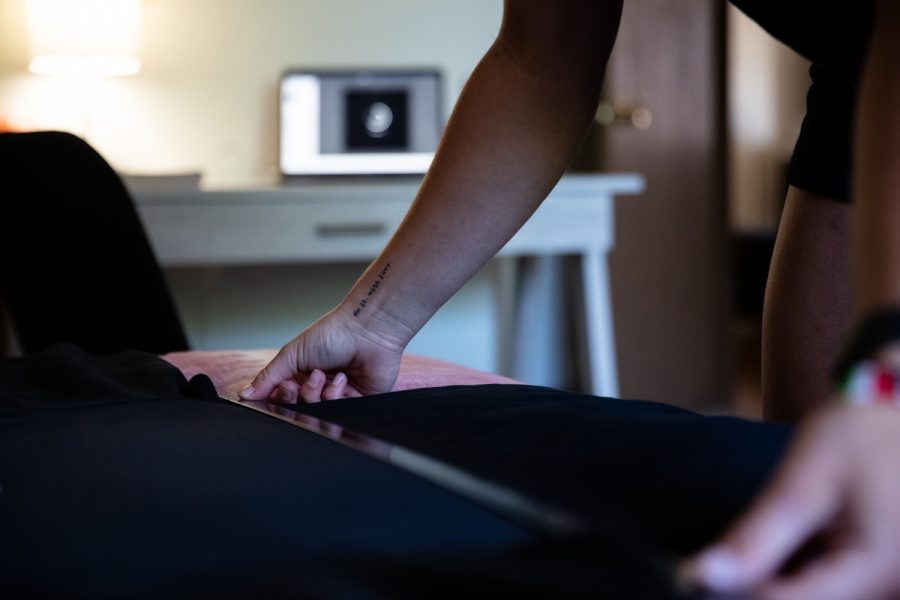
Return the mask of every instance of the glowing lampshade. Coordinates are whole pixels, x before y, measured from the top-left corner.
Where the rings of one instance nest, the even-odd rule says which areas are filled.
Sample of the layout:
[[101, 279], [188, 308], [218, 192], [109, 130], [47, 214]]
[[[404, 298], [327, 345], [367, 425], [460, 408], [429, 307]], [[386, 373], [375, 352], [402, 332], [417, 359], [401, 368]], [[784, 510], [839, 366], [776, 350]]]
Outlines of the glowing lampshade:
[[141, 66], [138, 49], [142, 0], [27, 0], [27, 13], [31, 52], [30, 71], [41, 74], [107, 76], [129, 75], [137, 73]]

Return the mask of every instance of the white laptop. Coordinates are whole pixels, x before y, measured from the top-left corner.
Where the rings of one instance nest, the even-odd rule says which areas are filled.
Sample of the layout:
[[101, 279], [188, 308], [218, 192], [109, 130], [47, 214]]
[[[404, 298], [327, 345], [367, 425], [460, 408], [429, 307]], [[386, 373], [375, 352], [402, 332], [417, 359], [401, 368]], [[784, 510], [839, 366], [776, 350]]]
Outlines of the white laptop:
[[340, 175], [420, 175], [426, 172], [431, 162], [443, 127], [440, 73], [430, 69], [402, 70], [297, 70], [285, 72], [280, 83], [280, 170], [284, 177]]

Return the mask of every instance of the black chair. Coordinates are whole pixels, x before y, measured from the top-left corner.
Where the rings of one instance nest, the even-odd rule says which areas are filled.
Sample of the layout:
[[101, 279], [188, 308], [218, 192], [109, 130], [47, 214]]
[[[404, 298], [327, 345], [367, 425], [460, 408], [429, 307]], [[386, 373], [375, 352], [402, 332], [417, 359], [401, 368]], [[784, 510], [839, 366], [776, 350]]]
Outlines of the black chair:
[[103, 354], [132, 349], [158, 353], [188, 349], [187, 341], [168, 287], [147, 239], [128, 191], [114, 170], [92, 147], [74, 135], [58, 132], [0, 133], [0, 219], [4, 225], [0, 243], [0, 295], [4, 300], [23, 353], [29, 354], [60, 342], [73, 343], [92, 353]]

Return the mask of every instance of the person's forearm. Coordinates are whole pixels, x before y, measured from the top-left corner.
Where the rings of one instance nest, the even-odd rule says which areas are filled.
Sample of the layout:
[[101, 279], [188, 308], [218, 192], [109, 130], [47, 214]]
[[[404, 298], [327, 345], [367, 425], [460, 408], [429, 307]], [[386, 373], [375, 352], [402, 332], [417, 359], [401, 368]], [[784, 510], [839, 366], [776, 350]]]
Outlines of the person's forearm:
[[884, 306], [900, 306], [900, 72], [897, 61], [900, 56], [900, 4], [893, 0], [882, 0], [878, 5], [873, 27], [872, 41], [860, 91], [857, 119], [856, 153], [854, 173], [854, 194], [857, 205], [857, 215], [854, 231], [854, 243], [858, 310], [864, 314]]
[[618, 21], [617, 7], [608, 17], [613, 23], [590, 24], [596, 37], [608, 39], [606, 45], [577, 39], [569, 40], [594, 56], [569, 57], [570, 50], [549, 44], [549, 52], [559, 51], [556, 65], [549, 59], [533, 55], [542, 49], [516, 38], [519, 28], [507, 37], [503, 33], [485, 55], [467, 83], [447, 127], [432, 166], [407, 217], [379, 258], [374, 261], [340, 306], [368, 329], [393, 332], [400, 338], [413, 336], [441, 305], [513, 236], [555, 185], [579, 143], [595, 110], [603, 73]]

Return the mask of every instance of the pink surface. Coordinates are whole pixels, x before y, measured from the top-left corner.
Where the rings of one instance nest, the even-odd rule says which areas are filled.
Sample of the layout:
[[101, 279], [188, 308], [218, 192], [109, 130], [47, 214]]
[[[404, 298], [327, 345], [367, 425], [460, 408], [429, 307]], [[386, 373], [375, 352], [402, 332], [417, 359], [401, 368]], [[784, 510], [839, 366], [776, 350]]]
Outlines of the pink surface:
[[[186, 352], [170, 353], [160, 357], [180, 369], [187, 379], [201, 372], [210, 377], [220, 396], [236, 401], [239, 392], [275, 354], [275, 349], [202, 352]], [[515, 384], [519, 382], [508, 378], [464, 367], [448, 362], [412, 355], [403, 355], [399, 377], [394, 387], [395, 391], [410, 389], [456, 385], [471, 385], [495, 383]]]

